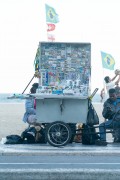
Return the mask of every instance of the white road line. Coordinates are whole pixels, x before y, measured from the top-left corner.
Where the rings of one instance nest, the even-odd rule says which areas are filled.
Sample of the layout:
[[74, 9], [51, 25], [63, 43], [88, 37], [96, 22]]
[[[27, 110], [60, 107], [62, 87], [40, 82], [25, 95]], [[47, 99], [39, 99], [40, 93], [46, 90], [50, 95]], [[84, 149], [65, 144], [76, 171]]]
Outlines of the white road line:
[[103, 165], [101, 164], [110, 165], [120, 165], [120, 163], [0, 163], [0, 165], [54, 165], [52, 164], [57, 165], [64, 165], [62, 164], [67, 165], [72, 165], [70, 164], [75, 165]]

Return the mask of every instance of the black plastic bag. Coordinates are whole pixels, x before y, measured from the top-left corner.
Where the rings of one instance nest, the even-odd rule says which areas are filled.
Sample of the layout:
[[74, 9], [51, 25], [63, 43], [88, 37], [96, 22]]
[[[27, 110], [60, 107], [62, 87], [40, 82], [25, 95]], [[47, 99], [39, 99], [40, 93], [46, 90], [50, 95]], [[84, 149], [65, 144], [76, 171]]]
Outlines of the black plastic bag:
[[5, 144], [22, 144], [23, 143], [23, 139], [18, 135], [8, 135], [10, 136], [6, 136], [6, 138], [7, 140]]
[[87, 119], [86, 124], [92, 126], [90, 125], [94, 125], [99, 124], [99, 118], [96, 111], [95, 110], [92, 104], [90, 103], [88, 110]]
[[96, 141], [97, 140], [101, 138], [99, 136], [96, 132], [96, 130], [94, 126], [89, 126], [84, 124], [82, 128], [82, 144], [89, 145], [94, 145]]
[[30, 127], [28, 128], [24, 131], [22, 132], [21, 136], [24, 140], [24, 142], [29, 143], [35, 143], [35, 139], [36, 133], [37, 132], [35, 128], [36, 127]]

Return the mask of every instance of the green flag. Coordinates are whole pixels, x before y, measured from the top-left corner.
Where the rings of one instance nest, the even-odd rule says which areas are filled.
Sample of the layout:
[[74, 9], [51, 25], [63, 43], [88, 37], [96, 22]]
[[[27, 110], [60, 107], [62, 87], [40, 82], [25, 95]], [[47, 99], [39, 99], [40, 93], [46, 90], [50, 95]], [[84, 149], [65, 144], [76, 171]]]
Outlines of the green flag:
[[46, 22], [54, 23], [58, 23], [59, 22], [58, 15], [53, 7], [48, 6], [50, 5], [45, 4], [46, 14]]
[[102, 64], [103, 68], [111, 70], [114, 70], [115, 61], [113, 57], [111, 55], [104, 52], [101, 52], [102, 62]]

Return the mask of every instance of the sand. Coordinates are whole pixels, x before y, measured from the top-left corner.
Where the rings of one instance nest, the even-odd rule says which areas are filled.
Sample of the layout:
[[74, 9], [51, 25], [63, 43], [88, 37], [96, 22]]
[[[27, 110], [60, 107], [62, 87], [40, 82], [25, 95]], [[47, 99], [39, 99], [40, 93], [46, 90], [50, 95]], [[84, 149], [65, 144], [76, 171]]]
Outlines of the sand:
[[[21, 135], [21, 134], [24, 130], [27, 126], [28, 128], [28, 124], [23, 122], [22, 119], [24, 112], [25, 112], [24, 103], [10, 103], [12, 104], [6, 103], [7, 104], [1, 103], [0, 106], [0, 141], [1, 139], [1, 138], [6, 137], [8, 135], [14, 134]], [[103, 104], [101, 103], [93, 103], [94, 106], [99, 116], [100, 120], [101, 123], [103, 120], [102, 114], [102, 110]], [[110, 133], [109, 136], [110, 138]]]
[[10, 103], [3, 104], [5, 103], [1, 103], [0, 106], [0, 141], [1, 139], [2, 138], [8, 136], [6, 135], [15, 134], [20, 135], [21, 133], [28, 125], [22, 121], [22, 118], [25, 110], [24, 109], [24, 103], [20, 104], [19, 103], [17, 104], [12, 103], [8, 104]]

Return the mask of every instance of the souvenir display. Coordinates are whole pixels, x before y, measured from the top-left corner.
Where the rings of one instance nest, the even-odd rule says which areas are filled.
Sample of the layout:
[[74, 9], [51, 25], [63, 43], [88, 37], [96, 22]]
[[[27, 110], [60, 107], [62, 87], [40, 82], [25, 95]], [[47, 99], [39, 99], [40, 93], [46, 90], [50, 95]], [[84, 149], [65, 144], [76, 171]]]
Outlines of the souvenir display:
[[89, 85], [91, 70], [91, 44], [89, 43], [71, 43], [51, 42], [40, 42], [39, 47], [40, 54], [39, 61], [39, 69], [41, 80], [41, 86], [38, 91], [40, 93], [62, 94], [78, 94], [82, 96], [88, 96], [89, 89]]

